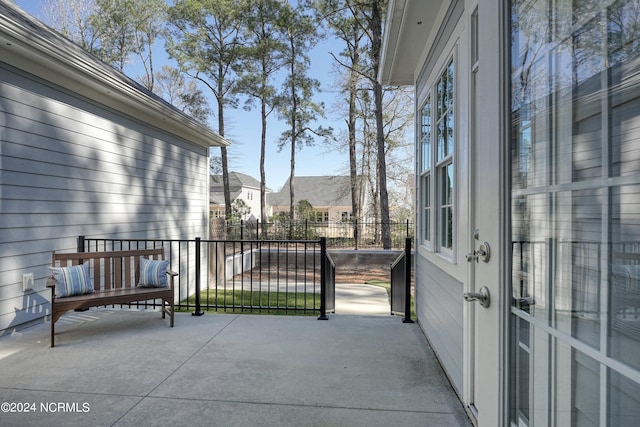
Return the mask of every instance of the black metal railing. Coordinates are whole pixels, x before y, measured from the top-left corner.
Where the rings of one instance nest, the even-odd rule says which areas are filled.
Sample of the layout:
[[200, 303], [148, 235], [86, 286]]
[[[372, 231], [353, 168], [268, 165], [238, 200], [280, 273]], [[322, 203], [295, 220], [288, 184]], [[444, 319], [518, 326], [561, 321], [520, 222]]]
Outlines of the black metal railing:
[[405, 242], [405, 249], [391, 265], [391, 314], [397, 314], [404, 315], [403, 323], [412, 323], [411, 314], [411, 239], [407, 238]]
[[319, 320], [328, 320], [327, 313], [330, 312], [335, 312], [335, 264], [326, 247], [326, 238], [322, 236], [321, 241], [321, 296], [322, 294]]
[[[179, 273], [176, 286], [177, 310], [192, 311], [194, 315], [201, 315], [204, 311], [249, 312], [296, 314], [320, 314], [321, 317], [334, 310], [329, 301], [335, 301], [335, 269], [326, 250], [326, 239], [309, 240], [207, 240], [196, 238], [191, 240], [173, 239], [119, 239], [87, 238], [81, 235], [78, 239], [78, 250], [87, 252], [165, 247], [165, 255], [170, 261], [169, 269]], [[156, 302], [150, 301], [135, 306], [156, 307]]]
[[[378, 221], [358, 221], [320, 222], [307, 220], [290, 223], [286, 221], [262, 222], [258, 220], [233, 222], [222, 221], [212, 224], [214, 235], [223, 235], [232, 240], [289, 240], [293, 239], [308, 240], [315, 240], [326, 236], [328, 248], [382, 248], [381, 232], [382, 228], [382, 223]], [[391, 237], [392, 248], [401, 249], [406, 238], [413, 237], [414, 231], [413, 224], [407, 219], [407, 221], [389, 222]]]

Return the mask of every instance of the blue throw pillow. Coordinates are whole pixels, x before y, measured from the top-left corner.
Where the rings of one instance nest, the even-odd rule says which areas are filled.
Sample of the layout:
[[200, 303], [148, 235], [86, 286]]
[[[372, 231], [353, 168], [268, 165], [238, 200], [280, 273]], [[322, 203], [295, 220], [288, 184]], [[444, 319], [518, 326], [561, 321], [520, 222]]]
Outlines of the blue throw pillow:
[[140, 264], [139, 266], [140, 270], [138, 287], [168, 287], [168, 281], [166, 275], [167, 269], [169, 264], [169, 260], [151, 260], [144, 258], [140, 258]]
[[56, 296], [60, 298], [68, 297], [78, 295], [82, 295], [95, 292], [89, 274], [89, 264], [81, 264], [76, 266], [62, 267], [49, 267], [56, 281]]

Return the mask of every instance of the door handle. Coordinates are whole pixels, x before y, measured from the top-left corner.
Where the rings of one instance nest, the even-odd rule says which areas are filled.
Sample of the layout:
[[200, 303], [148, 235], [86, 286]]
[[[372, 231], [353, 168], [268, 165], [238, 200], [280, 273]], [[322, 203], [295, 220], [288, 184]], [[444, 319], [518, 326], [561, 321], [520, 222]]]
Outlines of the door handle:
[[466, 258], [467, 262], [482, 260], [483, 262], [488, 263], [491, 257], [491, 253], [490, 246], [488, 242], [483, 242], [478, 249], [471, 253], [466, 253]]
[[490, 306], [490, 294], [489, 290], [486, 286], [482, 286], [479, 292], [465, 292], [463, 295], [465, 301], [469, 302], [478, 301], [482, 307], [487, 308]]

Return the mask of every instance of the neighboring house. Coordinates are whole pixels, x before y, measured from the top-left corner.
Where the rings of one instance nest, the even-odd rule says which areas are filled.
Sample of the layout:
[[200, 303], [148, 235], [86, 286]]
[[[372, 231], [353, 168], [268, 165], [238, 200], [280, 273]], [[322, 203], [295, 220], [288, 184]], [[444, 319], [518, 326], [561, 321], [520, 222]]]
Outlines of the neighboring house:
[[[209, 146], [227, 144], [224, 139], [78, 47], [10, 3], [0, 0], [0, 333], [41, 318], [49, 313], [50, 290], [44, 287], [53, 251], [76, 251], [76, 236], [130, 239], [189, 239], [208, 235]], [[34, 290], [23, 291], [23, 274], [34, 273]], [[176, 260], [183, 274], [187, 263]]]
[[[243, 215], [242, 220], [249, 220], [251, 217], [259, 219], [261, 215], [260, 198], [260, 182], [252, 177], [248, 175], [237, 172], [229, 172], [229, 185], [232, 204], [237, 200], [241, 200], [249, 209], [249, 213]], [[222, 175], [213, 175], [210, 181], [210, 210], [212, 218], [225, 218], [225, 212], [224, 189]], [[266, 189], [267, 201], [270, 190]], [[270, 211], [268, 205], [266, 210]]]
[[[300, 201], [305, 200], [311, 204], [314, 214], [313, 220], [320, 222], [338, 222], [352, 219], [352, 208], [350, 176], [295, 176], [294, 181], [294, 210]], [[272, 193], [269, 201], [274, 214], [281, 212], [288, 213], [290, 209], [290, 179], [288, 179], [278, 193]]]
[[637, 1], [580, 2], [547, 0], [390, 0], [387, 15], [380, 72], [382, 84], [415, 86], [416, 211], [415, 300], [418, 321], [468, 412], [478, 427], [513, 426], [636, 426], [640, 412], [640, 158], [640, 29], [637, 25]]

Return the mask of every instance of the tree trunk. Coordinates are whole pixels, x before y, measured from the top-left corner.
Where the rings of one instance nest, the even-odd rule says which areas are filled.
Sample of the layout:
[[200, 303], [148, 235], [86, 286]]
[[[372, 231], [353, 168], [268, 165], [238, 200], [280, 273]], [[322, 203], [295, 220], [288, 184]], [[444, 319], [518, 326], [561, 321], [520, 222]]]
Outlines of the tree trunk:
[[381, 221], [382, 241], [384, 249], [391, 249], [390, 217], [386, 175], [385, 142], [383, 125], [382, 96], [382, 87], [377, 78], [377, 73], [379, 68], [382, 36], [382, 19], [380, 5], [377, 0], [372, 0], [371, 22], [372, 44], [372, 64], [375, 78], [373, 79], [375, 106], [376, 132], [379, 186], [380, 190], [380, 207]]
[[[225, 207], [225, 218], [228, 220], [231, 216], [231, 201], [229, 180], [228, 161], [227, 148], [223, 145], [220, 149], [221, 153], [221, 157], [223, 181], [223, 187]], [[225, 128], [224, 127], [224, 100], [220, 99], [217, 99], [218, 107], [218, 131], [220, 136], [224, 137]]]
[[[348, 129], [349, 147], [350, 182], [351, 189], [352, 211], [352, 216], [355, 221], [355, 228], [360, 222], [360, 209], [359, 184], [357, 170], [356, 147], [357, 142], [356, 133], [356, 98], [357, 94], [356, 81], [356, 71], [350, 70], [349, 95]], [[354, 66], [357, 61], [357, 45], [354, 51]], [[360, 236], [359, 230], [354, 230], [356, 236]]]
[[266, 180], [265, 169], [266, 147], [266, 132], [267, 128], [266, 105], [266, 100], [263, 98], [261, 102], [261, 118], [262, 124], [261, 139], [260, 162], [260, 213], [263, 236], [264, 234], [267, 220], [266, 209]]
[[349, 172], [351, 176], [351, 213], [355, 220], [360, 220], [360, 207], [358, 175], [358, 165], [356, 157], [356, 146], [357, 142], [356, 135], [356, 97], [357, 93], [356, 82], [356, 72], [351, 69], [349, 77], [349, 118], [347, 123], [347, 127], [349, 131]]
[[289, 33], [289, 37], [291, 52], [290, 74], [291, 84], [290, 88], [291, 104], [291, 141], [290, 164], [290, 169], [289, 190], [290, 194], [289, 227], [289, 238], [293, 239], [294, 211], [294, 187], [295, 165], [295, 156], [297, 137], [297, 109], [298, 107], [296, 94], [295, 71], [296, 50], [294, 40]]

